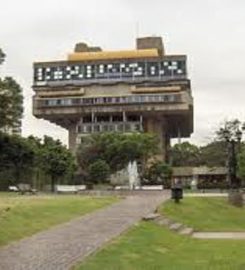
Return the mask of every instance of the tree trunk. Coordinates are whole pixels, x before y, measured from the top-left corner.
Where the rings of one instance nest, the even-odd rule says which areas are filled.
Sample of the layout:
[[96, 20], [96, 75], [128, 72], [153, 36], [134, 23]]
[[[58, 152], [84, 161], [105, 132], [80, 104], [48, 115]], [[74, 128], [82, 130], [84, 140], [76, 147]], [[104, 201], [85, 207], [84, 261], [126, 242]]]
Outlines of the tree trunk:
[[51, 192], [54, 193], [55, 192], [55, 188], [56, 180], [54, 176], [51, 176]]
[[243, 197], [243, 193], [239, 190], [230, 190], [228, 196], [229, 203], [233, 205], [234, 206], [239, 207], [243, 207], [244, 203]]

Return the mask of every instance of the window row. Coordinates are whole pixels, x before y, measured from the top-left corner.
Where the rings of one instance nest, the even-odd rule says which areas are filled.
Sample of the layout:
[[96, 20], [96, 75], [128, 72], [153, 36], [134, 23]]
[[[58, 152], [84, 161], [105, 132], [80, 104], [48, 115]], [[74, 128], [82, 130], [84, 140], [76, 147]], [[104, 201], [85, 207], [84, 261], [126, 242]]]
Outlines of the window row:
[[41, 105], [46, 106], [67, 106], [82, 105], [86, 105], [115, 104], [136, 103], [149, 103], [176, 102], [180, 102], [181, 97], [177, 94], [178, 95], [136, 95], [132, 96], [116, 97], [110, 97], [88, 98], [79, 98], [81, 99], [76, 98], [72, 99], [68, 98], [64, 99], [48, 99], [41, 102]]
[[108, 132], [133, 132], [142, 131], [142, 124], [138, 123], [125, 123], [115, 124], [111, 123], [105, 124], [99, 124], [93, 123], [95, 124], [86, 124], [77, 126], [77, 133], [81, 134], [86, 133]]
[[34, 70], [34, 81], [48, 81], [71, 80], [81, 80], [122, 78], [146, 77], [183, 75], [186, 74], [186, 64], [184, 60], [177, 61], [162, 61], [148, 62], [126, 63], [101, 64], [87, 65], [83, 64], [77, 65], [60, 66], [46, 67], [36, 67]]

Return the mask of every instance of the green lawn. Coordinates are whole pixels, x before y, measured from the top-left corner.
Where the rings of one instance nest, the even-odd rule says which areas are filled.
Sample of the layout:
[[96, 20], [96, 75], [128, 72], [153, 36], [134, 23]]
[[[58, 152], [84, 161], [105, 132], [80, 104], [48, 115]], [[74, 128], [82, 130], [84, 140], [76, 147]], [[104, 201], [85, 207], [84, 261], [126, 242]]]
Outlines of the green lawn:
[[0, 246], [9, 243], [10, 241], [17, 240], [24, 237], [29, 236], [37, 232], [48, 228], [52, 226], [69, 220], [108, 205], [119, 200], [114, 197], [89, 197], [69, 195], [47, 196], [25, 196], [0, 193]]
[[187, 197], [182, 200], [180, 204], [176, 204], [172, 201], [169, 201], [162, 206], [159, 211], [165, 215], [175, 221], [183, 223], [193, 228], [198, 231], [245, 231], [245, 208], [239, 208], [232, 206], [227, 202], [227, 198], [215, 198], [207, 197], [203, 198], [199, 197]]
[[89, 258], [75, 269], [84, 270], [99, 270], [103, 269], [110, 270], [194, 270], [241, 270], [245, 269], [245, 243], [241, 240], [205, 240], [193, 239], [187, 236], [181, 236], [165, 228], [150, 222], [143, 222], [136, 226], [128, 232], [117, 239], [97, 253]]

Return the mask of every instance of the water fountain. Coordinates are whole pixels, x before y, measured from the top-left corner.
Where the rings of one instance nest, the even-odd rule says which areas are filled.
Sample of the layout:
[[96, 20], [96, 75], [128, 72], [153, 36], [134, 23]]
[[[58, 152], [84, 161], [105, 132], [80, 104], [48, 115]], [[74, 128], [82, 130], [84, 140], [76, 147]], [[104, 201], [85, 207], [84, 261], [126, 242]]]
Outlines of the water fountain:
[[137, 168], [137, 164], [136, 161], [130, 161], [128, 165], [127, 171], [128, 169], [129, 182], [129, 186], [130, 190], [132, 190], [136, 188], [136, 187], [140, 185], [139, 176]]

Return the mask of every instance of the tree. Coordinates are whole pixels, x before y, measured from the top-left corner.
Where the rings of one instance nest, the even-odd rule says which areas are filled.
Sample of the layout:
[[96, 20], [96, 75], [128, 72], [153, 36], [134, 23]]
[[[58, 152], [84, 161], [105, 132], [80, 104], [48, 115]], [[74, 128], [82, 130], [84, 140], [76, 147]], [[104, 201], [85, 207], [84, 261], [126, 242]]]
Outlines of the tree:
[[172, 165], [175, 166], [199, 166], [200, 164], [200, 153], [199, 148], [195, 145], [188, 142], [184, 142], [180, 144], [175, 144], [171, 149], [172, 161]]
[[[75, 159], [69, 150], [58, 141], [46, 136], [43, 141], [40, 139], [32, 136], [25, 138], [15, 135], [11, 135], [0, 133], [0, 175], [1, 189], [5, 189], [8, 185], [12, 184], [16, 185], [20, 183], [28, 183], [37, 185], [36, 180], [38, 181], [39, 187], [47, 183], [47, 179], [51, 179], [52, 191], [54, 187], [58, 180], [62, 181], [71, 179], [76, 168], [75, 163]], [[5, 176], [7, 176], [7, 182], [5, 178]]]
[[15, 185], [24, 180], [26, 181], [25, 177], [27, 172], [30, 172], [33, 166], [34, 162], [34, 153], [27, 140], [19, 136], [14, 135], [12, 136], [6, 134], [0, 133], [0, 167], [1, 171], [12, 171]]
[[6, 56], [4, 52], [3, 52], [1, 48], [0, 49], [0, 66], [4, 61]]
[[[228, 168], [228, 176], [231, 186], [240, 186], [239, 181], [237, 177], [237, 163], [238, 155], [240, 151], [241, 147], [241, 144], [242, 134], [245, 128], [245, 123], [243, 123], [239, 120], [238, 119], [234, 119], [229, 121], [225, 121], [223, 125], [222, 125], [216, 133], [219, 140], [223, 142], [224, 142], [224, 151], [226, 154], [226, 164]], [[243, 162], [242, 160], [243, 154], [241, 154], [240, 159], [240, 164], [241, 168], [240, 168], [242, 171], [242, 166]]]
[[[230, 187], [229, 194], [228, 198], [230, 203], [235, 206], [239, 207], [243, 206], [243, 193], [239, 190], [241, 186], [241, 179], [238, 178], [238, 175], [243, 175], [244, 155], [243, 153], [239, 154], [241, 146], [242, 132], [244, 131], [245, 125], [241, 123], [238, 119], [235, 119], [230, 121], [226, 121], [223, 126], [217, 131], [217, 135], [219, 138], [227, 143], [227, 166], [228, 172], [227, 176]], [[238, 174], [237, 172], [237, 164], [238, 166]]]
[[[23, 99], [22, 90], [19, 84], [11, 77], [7, 77], [3, 79], [1, 77], [0, 80], [0, 129], [3, 130], [7, 130], [10, 128], [20, 127], [23, 111]], [[6, 55], [0, 47], [0, 66], [5, 60]]]
[[241, 152], [238, 156], [238, 175], [244, 182], [245, 178], [245, 148], [243, 147]]
[[171, 179], [172, 171], [171, 167], [167, 164], [161, 161], [155, 161], [157, 162], [153, 162], [146, 170], [143, 176], [142, 183], [145, 184], [151, 184], [156, 185], [163, 184], [164, 186], [169, 188], [171, 184]]
[[3, 79], [0, 79], [0, 105], [1, 103], [0, 110], [0, 127], [1, 129], [5, 128], [6, 129], [20, 126], [21, 120], [23, 113], [23, 101], [22, 90], [20, 86], [14, 79], [10, 77], [7, 77]]
[[90, 164], [88, 170], [90, 178], [90, 181], [94, 183], [103, 183], [107, 181], [110, 173], [110, 168], [108, 164], [103, 160], [98, 160]]
[[233, 140], [237, 140], [237, 138], [240, 134], [239, 133], [245, 130], [245, 123], [242, 123], [240, 120], [236, 119], [232, 119], [234, 120], [225, 121], [220, 128], [216, 131], [217, 139], [221, 141]]
[[77, 153], [78, 162], [82, 172], [86, 177], [88, 174], [88, 166], [98, 160], [102, 160], [109, 165], [110, 171], [112, 173], [122, 169], [126, 167], [129, 162], [135, 160], [139, 161], [143, 164], [152, 156], [156, 154], [158, 150], [156, 137], [153, 135], [145, 133], [123, 134], [115, 132], [110, 133], [104, 133], [94, 134], [85, 138], [83, 143], [80, 146]]
[[214, 141], [202, 147], [200, 147], [200, 164], [203, 165], [210, 167], [222, 166], [226, 166], [227, 156], [227, 154], [225, 150], [226, 148], [226, 143], [223, 141]]
[[66, 175], [73, 174], [76, 167], [75, 162], [75, 160], [71, 152], [64, 146], [63, 146], [59, 140], [55, 140], [50, 137], [46, 136], [45, 135], [43, 143], [41, 146], [40, 152], [40, 156], [41, 166], [45, 173], [49, 175], [51, 178], [51, 189], [53, 193], [55, 190], [55, 186], [58, 181], [60, 177], [64, 177]]

